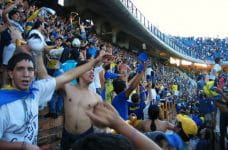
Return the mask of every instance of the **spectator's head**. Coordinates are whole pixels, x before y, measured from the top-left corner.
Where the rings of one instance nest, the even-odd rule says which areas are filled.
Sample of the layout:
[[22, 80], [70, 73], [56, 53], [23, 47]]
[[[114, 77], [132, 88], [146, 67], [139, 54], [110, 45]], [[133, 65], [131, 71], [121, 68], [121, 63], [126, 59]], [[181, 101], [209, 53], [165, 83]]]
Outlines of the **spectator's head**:
[[166, 136], [163, 132], [159, 131], [156, 131], [152, 132], [147, 132], [144, 134], [157, 144], [164, 150], [168, 150], [169, 148], [169, 142]]
[[209, 128], [202, 128], [199, 132], [201, 138], [208, 140], [212, 139], [212, 136], [213, 134]]
[[156, 105], [150, 105], [148, 111], [149, 119], [154, 120], [158, 119], [160, 114], [160, 108]]
[[196, 123], [188, 116], [186, 115], [178, 114], [177, 117], [176, 116], [178, 122], [177, 123], [177, 132], [183, 140], [183, 141], [187, 141], [192, 137], [197, 134], [198, 130]]
[[32, 81], [34, 77], [34, 71], [35, 65], [34, 61], [30, 55], [26, 53], [19, 53], [15, 55], [9, 60], [7, 67], [8, 73], [10, 80], [12, 86], [17, 89], [22, 90], [27, 90], [31, 84]]
[[33, 29], [43, 29], [44, 27], [44, 23], [43, 22], [38, 20], [38, 21], [35, 22], [32, 28]]
[[[78, 77], [77, 81], [79, 84], [81, 83], [84, 83], [88, 85], [93, 81], [94, 77], [94, 69], [92, 69], [88, 71], [79, 76], [79, 79]], [[78, 67], [87, 63], [87, 61], [81, 61], [77, 64], [77, 68]]]
[[133, 150], [133, 146], [132, 145], [128, 139], [121, 135], [115, 134], [114, 134], [96, 133], [95, 134], [91, 134], [75, 142], [73, 146], [73, 150]]
[[102, 50], [106, 51], [106, 45], [105, 44], [101, 44], [100, 46], [100, 50]]
[[70, 50], [70, 59], [72, 59], [78, 62], [80, 59], [80, 52], [77, 50], [79, 49], [73, 48]]
[[121, 79], [115, 79], [113, 82], [113, 87], [115, 92], [118, 94], [123, 91], [125, 90], [126, 86], [126, 82]]
[[155, 83], [152, 83], [152, 89], [154, 89], [156, 85]]
[[136, 104], [137, 103], [139, 103], [140, 99], [138, 94], [136, 93], [134, 93], [131, 97], [132, 102]]
[[218, 57], [219, 58], [215, 58], [215, 62], [216, 64], [220, 64], [221, 63], [221, 59]]
[[11, 10], [8, 14], [9, 18], [12, 20], [19, 22], [20, 20], [20, 15], [19, 11], [15, 10]]
[[60, 47], [61, 46], [63, 42], [63, 38], [61, 37], [57, 37], [59, 38], [56, 38], [55, 42], [57, 47]]

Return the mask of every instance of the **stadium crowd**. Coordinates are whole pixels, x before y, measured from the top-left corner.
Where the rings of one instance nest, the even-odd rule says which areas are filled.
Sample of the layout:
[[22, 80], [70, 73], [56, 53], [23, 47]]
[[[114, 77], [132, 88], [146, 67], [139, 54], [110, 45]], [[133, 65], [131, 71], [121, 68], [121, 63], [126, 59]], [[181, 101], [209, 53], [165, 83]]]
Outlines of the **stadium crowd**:
[[[141, 150], [154, 149], [190, 150], [213, 149], [215, 138], [213, 138], [214, 130], [218, 129], [220, 146], [221, 150], [225, 150], [225, 142], [227, 123], [227, 74], [223, 74], [219, 58], [214, 59], [216, 63], [207, 78], [202, 75], [197, 79], [192, 79], [182, 72], [173, 67], [167, 66], [158, 61], [155, 61], [145, 53], [136, 54], [128, 50], [116, 46], [95, 33], [93, 20], [81, 19], [77, 12], [72, 12], [64, 17], [59, 17], [53, 9], [40, 6], [37, 1], [17, 0], [2, 0], [1, 5], [1, 24], [0, 28], [1, 36], [0, 46], [3, 75], [1, 79], [0, 102], [0, 149], [24, 149], [28, 150], [45, 149], [37, 145], [38, 133], [38, 112], [48, 105], [49, 112], [45, 117], [57, 118], [60, 114], [64, 116], [64, 122], [60, 149], [64, 150], [71, 149], [83, 150], [98, 149], [122, 150], [129, 149], [137, 149]], [[176, 105], [175, 120], [165, 120], [161, 115], [161, 103], [170, 102]], [[195, 44], [197, 48], [188, 47], [198, 53], [201, 49], [206, 51], [200, 43], [211, 43], [199, 39]], [[210, 50], [220, 46], [212, 43], [207, 46]], [[215, 117], [217, 111], [221, 118]], [[226, 50], [226, 44], [221, 49]], [[214, 122], [221, 122], [219, 126]], [[208, 54], [205, 58], [212, 55]]]
[[190, 53], [192, 57], [207, 61], [208, 60], [212, 61], [213, 60], [218, 57], [220, 57], [225, 61], [227, 61], [228, 57], [228, 42], [226, 39], [214, 38], [207, 38], [197, 37], [199, 38], [191, 37], [182, 37], [170, 36], [170, 39], [176, 44], [181, 47], [185, 50]]

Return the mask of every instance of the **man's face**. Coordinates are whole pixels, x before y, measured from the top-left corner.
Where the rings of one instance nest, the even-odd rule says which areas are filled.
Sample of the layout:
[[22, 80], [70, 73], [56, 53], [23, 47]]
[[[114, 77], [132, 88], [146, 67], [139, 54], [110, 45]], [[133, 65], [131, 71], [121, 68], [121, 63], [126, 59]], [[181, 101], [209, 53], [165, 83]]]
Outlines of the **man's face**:
[[19, 12], [17, 12], [13, 15], [12, 16], [12, 20], [19, 22], [20, 20], [20, 16]]
[[86, 83], [89, 84], [93, 81], [94, 77], [94, 69], [92, 69], [86, 72], [82, 75], [81, 76], [80, 78]]
[[34, 66], [32, 62], [28, 60], [23, 60], [19, 62], [18, 62], [12, 71], [9, 71], [9, 76], [12, 82], [12, 86], [17, 89], [22, 90], [27, 90], [31, 84], [32, 81], [34, 77]]
[[56, 42], [56, 46], [60, 47], [62, 44], [62, 40], [61, 39], [57, 39]]
[[30, 7], [30, 11], [33, 12], [35, 11], [36, 7], [37, 6], [33, 5], [31, 6]]

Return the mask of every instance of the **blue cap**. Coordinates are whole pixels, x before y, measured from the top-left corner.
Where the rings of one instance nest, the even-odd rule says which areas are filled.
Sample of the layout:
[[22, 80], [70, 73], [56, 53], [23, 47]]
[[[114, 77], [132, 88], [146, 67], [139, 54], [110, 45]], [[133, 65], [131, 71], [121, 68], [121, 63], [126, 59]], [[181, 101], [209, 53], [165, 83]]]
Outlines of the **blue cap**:
[[166, 136], [168, 140], [170, 146], [179, 149], [177, 150], [181, 150], [183, 147], [183, 142], [179, 135], [175, 133], [167, 133]]
[[95, 57], [97, 52], [97, 48], [95, 47], [89, 47], [91, 48], [87, 49], [87, 52], [93, 57]]

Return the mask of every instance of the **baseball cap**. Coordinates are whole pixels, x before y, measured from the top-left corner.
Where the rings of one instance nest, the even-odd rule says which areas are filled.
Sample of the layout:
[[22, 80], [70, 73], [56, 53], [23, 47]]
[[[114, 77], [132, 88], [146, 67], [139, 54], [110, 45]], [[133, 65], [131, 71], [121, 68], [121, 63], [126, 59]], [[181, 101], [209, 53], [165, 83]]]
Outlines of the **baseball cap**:
[[187, 136], [192, 135], [196, 135], [198, 131], [197, 125], [196, 124], [190, 117], [186, 115], [178, 114], [177, 117], [176, 117], [179, 122], [181, 122], [182, 128], [184, 132]]
[[163, 139], [166, 140], [168, 143], [169, 141], [166, 135], [164, 135], [166, 134], [160, 131], [155, 131], [153, 132], [148, 132], [144, 133], [146, 136], [155, 142], [157, 143], [161, 142], [159, 141]]
[[183, 142], [181, 138], [178, 134], [174, 133], [166, 133], [166, 138], [168, 139], [170, 146], [179, 149], [177, 150], [181, 150], [183, 147]]

